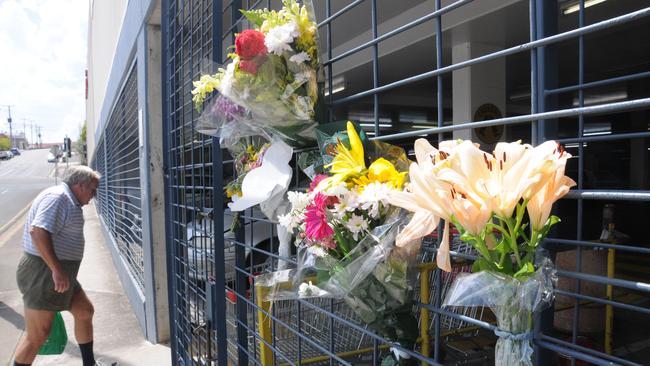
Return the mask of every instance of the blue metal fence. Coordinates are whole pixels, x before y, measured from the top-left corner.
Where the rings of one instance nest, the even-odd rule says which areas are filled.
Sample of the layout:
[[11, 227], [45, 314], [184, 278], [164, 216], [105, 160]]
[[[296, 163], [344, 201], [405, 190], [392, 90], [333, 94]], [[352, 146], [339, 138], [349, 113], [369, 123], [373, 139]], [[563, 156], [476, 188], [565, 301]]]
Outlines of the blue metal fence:
[[[634, 328], [650, 324], [650, 285], [647, 268], [650, 240], [644, 225], [650, 211], [650, 124], [650, 41], [647, 30], [650, 23], [650, 2], [529, 1], [350, 1], [314, 0], [327, 77], [329, 121], [356, 118], [371, 137], [410, 148], [414, 139], [424, 135], [433, 141], [451, 138], [456, 132], [491, 127], [502, 128], [504, 138], [534, 143], [556, 138], [574, 155], [566, 171], [579, 184], [556, 208], [565, 221], [544, 244], [556, 260], [560, 278], [555, 306], [539, 315], [535, 332], [537, 365], [584, 362], [600, 365], [650, 363], [650, 349], [645, 332]], [[275, 252], [276, 240], [273, 225], [251, 209], [239, 217], [242, 229], [234, 237], [224, 236], [223, 183], [233, 173], [226, 153], [222, 153], [217, 140], [198, 134], [193, 127], [198, 116], [191, 102], [192, 81], [206, 71], [205, 59], [220, 63], [236, 34], [247, 27], [238, 10], [280, 6], [278, 1], [163, 0], [163, 110], [166, 133], [171, 316], [173, 360], [178, 364], [378, 364], [393, 344], [368, 330], [337, 300], [281, 301], [268, 308], [255, 296], [253, 275], [276, 269], [279, 262], [295, 263], [295, 259], [281, 257]], [[416, 300], [422, 334], [418, 348], [404, 351], [423, 364], [489, 363], [494, 328], [489, 314], [453, 312], [440, 307], [448, 277], [436, 269], [423, 266]], [[503, 116], [484, 120], [453, 120], [454, 72], [494, 62], [505, 61], [507, 101]], [[454, 61], [452, 42], [467, 31], [478, 38], [501, 26], [504, 38], [497, 50]], [[464, 250], [451, 250], [457, 264], [475, 257]], [[431, 261], [436, 242], [423, 246], [422, 261]], [[469, 18], [470, 25], [445, 25], [456, 21], [460, 14]], [[305, 184], [296, 168], [295, 185]], [[261, 230], [267, 239], [262, 246], [257, 239]], [[427, 9], [415, 15], [411, 9]], [[485, 16], [487, 26], [478, 23]], [[514, 34], [524, 29], [528, 34]]]

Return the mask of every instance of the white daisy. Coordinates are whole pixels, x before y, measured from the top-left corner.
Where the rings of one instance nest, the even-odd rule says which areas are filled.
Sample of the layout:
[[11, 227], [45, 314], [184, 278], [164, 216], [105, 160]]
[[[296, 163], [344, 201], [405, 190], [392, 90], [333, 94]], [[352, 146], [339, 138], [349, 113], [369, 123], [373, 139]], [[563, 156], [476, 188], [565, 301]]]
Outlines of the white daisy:
[[269, 52], [280, 56], [285, 51], [291, 51], [290, 45], [299, 34], [298, 27], [294, 20], [283, 25], [271, 28], [265, 36], [265, 44]]
[[338, 219], [342, 219], [347, 212], [352, 212], [359, 207], [359, 198], [356, 192], [350, 191], [340, 196], [339, 197], [339, 202], [335, 204], [333, 210], [336, 215]]
[[288, 214], [278, 216], [278, 221], [280, 225], [290, 231], [293, 229], [293, 219], [291, 213], [286, 213]]
[[388, 200], [391, 189], [388, 185], [378, 182], [374, 182], [367, 185], [359, 196], [360, 206], [362, 209], [367, 210], [370, 216], [377, 219], [380, 215], [379, 209], [381, 204], [385, 208], [388, 204]]
[[308, 297], [318, 297], [325, 293], [325, 292], [315, 285], [314, 286], [310, 280], [309, 283], [302, 283], [299, 285], [299, 289], [298, 291], [299, 297], [303, 298]]
[[349, 220], [345, 222], [345, 226], [353, 235], [354, 240], [358, 240], [359, 233], [366, 231], [368, 228], [368, 222], [364, 218], [364, 217], [360, 215], [352, 214]]
[[290, 61], [295, 63], [298, 64], [311, 60], [310, 56], [305, 52], [304, 51], [290, 57]]
[[291, 204], [291, 210], [294, 211], [301, 212], [305, 210], [310, 201], [310, 198], [308, 194], [296, 191], [290, 191], [287, 193], [287, 197]]

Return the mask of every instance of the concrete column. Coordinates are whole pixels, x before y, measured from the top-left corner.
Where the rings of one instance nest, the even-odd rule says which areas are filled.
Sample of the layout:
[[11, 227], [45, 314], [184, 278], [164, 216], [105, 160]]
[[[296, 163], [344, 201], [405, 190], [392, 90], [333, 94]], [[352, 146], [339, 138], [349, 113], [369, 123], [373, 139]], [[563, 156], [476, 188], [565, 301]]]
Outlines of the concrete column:
[[[453, 117], [453, 124], [459, 124], [479, 120], [493, 119], [504, 116], [506, 103], [506, 82], [505, 57], [454, 71], [452, 77]], [[452, 46], [452, 62], [457, 63], [501, 50], [503, 47], [475, 42], [460, 42]], [[466, 129], [454, 131], [454, 138], [469, 139], [480, 143], [484, 149], [491, 150], [497, 141], [504, 141], [505, 135], [502, 127], [482, 129], [481, 131]]]
[[146, 335], [148, 340], [155, 343], [168, 341], [169, 335], [166, 246], [163, 165], [163, 131], [161, 97], [161, 32], [159, 24], [147, 24], [139, 38], [138, 47], [138, 73], [140, 108], [140, 144], [141, 154], [140, 158], [143, 211], [143, 247], [145, 255], [145, 285]]

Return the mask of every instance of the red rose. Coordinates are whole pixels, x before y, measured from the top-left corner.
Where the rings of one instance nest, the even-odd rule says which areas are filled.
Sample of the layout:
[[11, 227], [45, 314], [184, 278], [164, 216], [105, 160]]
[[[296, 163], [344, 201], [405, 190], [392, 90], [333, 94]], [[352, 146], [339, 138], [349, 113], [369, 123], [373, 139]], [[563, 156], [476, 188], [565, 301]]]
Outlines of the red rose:
[[256, 61], [239, 60], [239, 69], [254, 75], [256, 74], [258, 65], [257, 65]]
[[257, 56], [261, 56], [266, 55], [267, 51], [264, 41], [264, 34], [256, 30], [246, 30], [236, 36], [235, 44], [236, 48], [235, 49], [236, 54], [243, 60], [250, 60]]

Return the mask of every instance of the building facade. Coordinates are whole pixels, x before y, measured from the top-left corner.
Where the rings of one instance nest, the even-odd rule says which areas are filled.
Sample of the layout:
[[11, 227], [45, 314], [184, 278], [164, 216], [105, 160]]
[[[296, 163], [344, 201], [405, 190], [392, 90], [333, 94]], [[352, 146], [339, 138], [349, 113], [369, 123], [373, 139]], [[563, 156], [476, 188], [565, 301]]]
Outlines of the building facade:
[[[534, 334], [536, 364], [647, 364], [650, 345], [641, 329], [650, 324], [650, 283], [646, 264], [650, 251], [650, 237], [643, 226], [650, 211], [650, 31], [650, 1], [578, 0], [403, 0], [313, 0], [326, 79], [327, 122], [351, 119], [359, 123], [369, 137], [405, 147], [412, 158], [412, 142], [420, 136], [433, 141], [468, 137], [489, 151], [497, 142], [519, 140], [534, 144], [557, 139], [573, 156], [566, 170], [578, 185], [556, 206], [563, 222], [544, 243], [559, 268], [555, 304], [537, 316]], [[89, 41], [88, 158], [104, 175], [97, 206], [104, 226], [113, 240], [113, 256], [143, 330], [151, 341], [170, 339], [174, 365], [276, 364], [379, 364], [392, 344], [359, 324], [341, 301], [284, 301], [269, 307], [253, 292], [255, 275], [276, 269], [279, 261], [292, 261], [277, 255], [277, 234], [272, 224], [252, 211], [239, 216], [243, 229], [233, 235], [225, 233], [232, 219], [224, 207], [223, 186], [233, 175], [232, 160], [214, 138], [195, 131], [199, 116], [192, 102], [193, 81], [225, 60], [236, 34], [249, 27], [238, 10], [281, 6], [279, 1], [142, 0], [91, 3]], [[410, 356], [423, 364], [491, 363], [494, 341], [494, 321], [487, 310], [452, 311], [439, 307], [450, 277], [437, 270], [422, 270], [416, 293], [414, 312], [419, 315], [420, 342]], [[425, 243], [421, 257], [423, 264], [432, 261], [437, 242]], [[459, 267], [472, 256], [455, 249], [453, 257]]]

